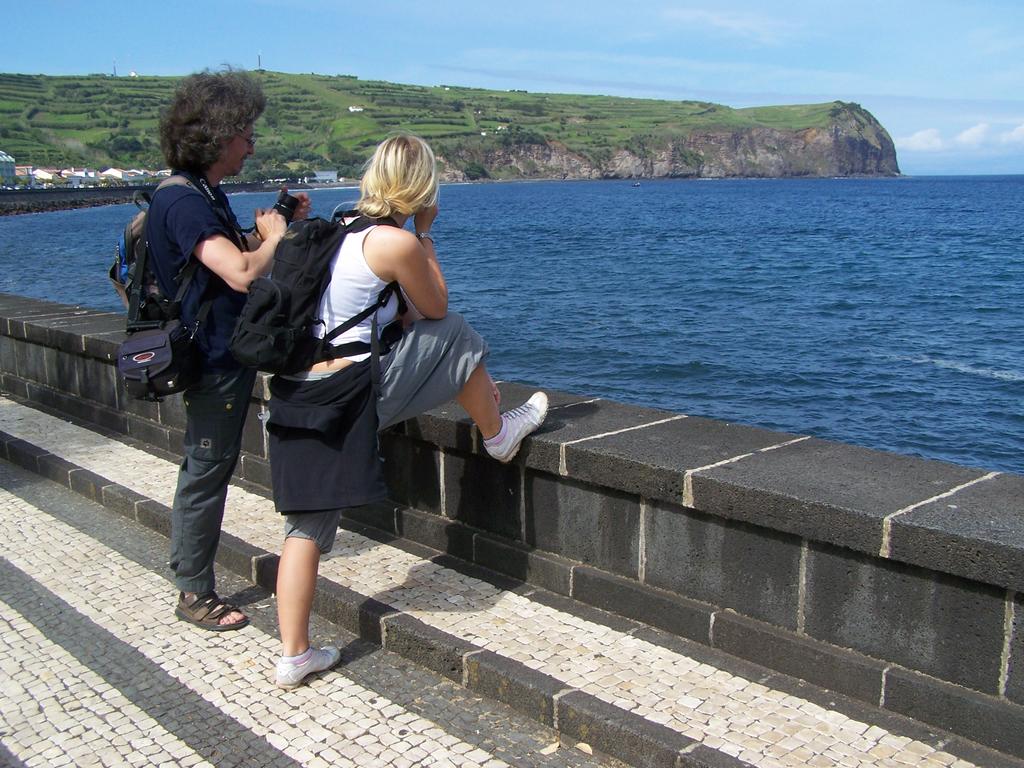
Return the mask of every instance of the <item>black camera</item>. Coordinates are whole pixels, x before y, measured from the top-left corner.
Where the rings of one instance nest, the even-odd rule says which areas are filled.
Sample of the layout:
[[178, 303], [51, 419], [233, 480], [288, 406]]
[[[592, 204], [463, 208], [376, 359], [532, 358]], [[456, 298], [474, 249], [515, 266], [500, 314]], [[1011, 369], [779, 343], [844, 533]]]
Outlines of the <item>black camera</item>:
[[282, 190], [279, 195], [272, 209], [280, 213], [290, 225], [293, 218], [295, 210], [299, 204], [299, 199], [293, 196], [289, 195], [286, 191]]

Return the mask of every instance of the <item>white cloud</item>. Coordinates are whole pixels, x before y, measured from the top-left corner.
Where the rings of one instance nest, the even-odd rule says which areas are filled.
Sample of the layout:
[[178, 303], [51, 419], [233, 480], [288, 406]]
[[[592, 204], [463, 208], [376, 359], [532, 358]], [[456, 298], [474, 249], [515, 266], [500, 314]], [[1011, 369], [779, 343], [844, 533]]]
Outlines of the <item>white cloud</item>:
[[695, 27], [707, 28], [733, 36], [751, 39], [763, 44], [778, 44], [788, 37], [795, 28], [791, 23], [761, 15], [754, 14], [692, 8], [674, 8], [664, 11], [664, 18], [668, 21]]
[[982, 122], [967, 129], [958, 134], [955, 139], [956, 143], [962, 145], [972, 147], [977, 147], [984, 143], [988, 137], [988, 132], [990, 127], [988, 123]]
[[1000, 139], [1003, 143], [1012, 144], [1024, 143], [1024, 122], [1012, 130], [1004, 133], [1000, 137]]
[[938, 130], [933, 128], [920, 130], [908, 137], [898, 138], [895, 141], [896, 147], [902, 150], [926, 152], [940, 151], [944, 148], [944, 143]]

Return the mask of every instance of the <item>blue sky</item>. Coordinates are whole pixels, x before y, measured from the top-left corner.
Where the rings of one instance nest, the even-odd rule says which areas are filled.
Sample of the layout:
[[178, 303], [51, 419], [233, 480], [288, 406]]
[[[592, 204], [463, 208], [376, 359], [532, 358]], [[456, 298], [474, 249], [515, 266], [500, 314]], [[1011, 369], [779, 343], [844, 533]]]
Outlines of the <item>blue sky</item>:
[[957, 173], [1024, 173], [1024, 2], [996, 0], [969, 2], [898, 0], [747, 2], [740, 0], [613, 2], [594, 0], [492, 2], [463, 0], [357, 3], [320, 0], [224, 0], [151, 2], [26, 0], [5, 4], [6, 44], [0, 47], [0, 71], [51, 74], [127, 73], [177, 75], [223, 66], [348, 75], [413, 84], [450, 84], [486, 88], [714, 101], [734, 107], [841, 100], [858, 102], [875, 114], [895, 140], [901, 169], [908, 174]]

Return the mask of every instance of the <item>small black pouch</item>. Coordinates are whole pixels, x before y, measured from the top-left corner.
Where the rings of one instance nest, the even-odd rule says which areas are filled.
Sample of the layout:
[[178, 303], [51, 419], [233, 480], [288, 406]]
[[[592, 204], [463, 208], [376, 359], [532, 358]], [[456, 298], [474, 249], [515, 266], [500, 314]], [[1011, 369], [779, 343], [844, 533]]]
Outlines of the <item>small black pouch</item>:
[[191, 329], [177, 320], [169, 320], [157, 328], [132, 333], [120, 346], [118, 357], [118, 369], [123, 379], [127, 393], [137, 399], [156, 401], [165, 396], [177, 393], [195, 384], [201, 376], [201, 359]]

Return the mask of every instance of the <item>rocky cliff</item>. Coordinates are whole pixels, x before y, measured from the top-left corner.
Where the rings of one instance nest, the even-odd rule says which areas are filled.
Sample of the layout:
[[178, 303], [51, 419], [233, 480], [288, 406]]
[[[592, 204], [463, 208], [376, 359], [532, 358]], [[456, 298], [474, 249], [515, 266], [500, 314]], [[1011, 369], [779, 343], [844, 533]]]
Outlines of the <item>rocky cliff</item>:
[[[615, 147], [604, 153], [579, 152], [557, 142], [506, 145], [472, 151], [460, 147], [441, 157], [446, 180], [462, 180], [480, 175], [479, 168], [491, 177], [589, 179], [612, 178], [694, 178], [892, 176], [900, 174], [895, 149], [889, 134], [871, 114], [858, 105], [836, 102], [830, 111], [827, 125], [791, 130], [756, 123], [739, 127], [710, 128], [663, 136], [660, 141], [643, 142], [640, 146]], [[467, 168], [477, 169], [475, 175], [466, 174]]]

